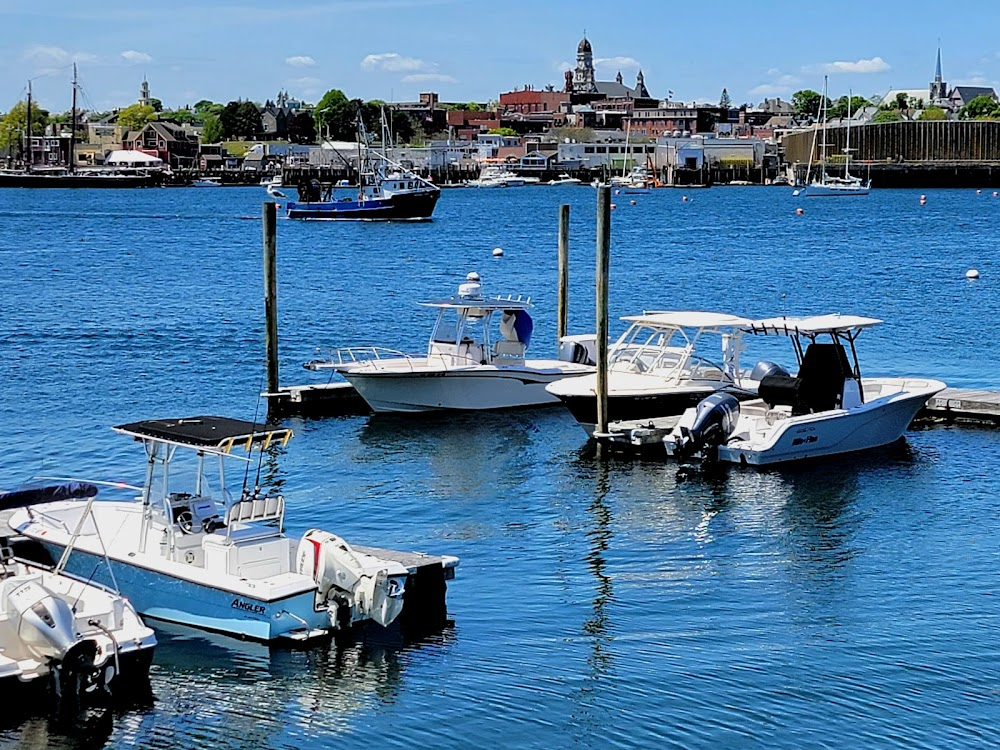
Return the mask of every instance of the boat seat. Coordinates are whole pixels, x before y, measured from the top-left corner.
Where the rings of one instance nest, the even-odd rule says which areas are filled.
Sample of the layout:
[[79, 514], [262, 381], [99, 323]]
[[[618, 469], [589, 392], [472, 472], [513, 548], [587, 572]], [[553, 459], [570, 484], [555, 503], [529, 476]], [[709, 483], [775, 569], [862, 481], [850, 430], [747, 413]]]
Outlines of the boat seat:
[[806, 349], [797, 377], [781, 375], [769, 375], [761, 379], [757, 394], [772, 408], [779, 405], [791, 406], [792, 416], [796, 416], [842, 408], [846, 379], [854, 377], [842, 344], [836, 343], [812, 343]]
[[497, 361], [496, 364], [501, 365], [523, 364], [526, 347], [522, 342], [502, 340], [495, 343], [494, 350], [494, 355]]

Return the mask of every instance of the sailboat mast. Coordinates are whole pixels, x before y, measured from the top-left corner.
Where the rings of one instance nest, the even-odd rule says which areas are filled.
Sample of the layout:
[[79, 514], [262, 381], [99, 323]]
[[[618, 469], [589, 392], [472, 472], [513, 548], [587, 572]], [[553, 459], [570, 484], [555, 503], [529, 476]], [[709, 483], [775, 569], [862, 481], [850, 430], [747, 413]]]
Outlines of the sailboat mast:
[[821, 167], [822, 181], [825, 182], [826, 178], [826, 174], [825, 170], [826, 164], [826, 149], [827, 145], [826, 132], [826, 128], [828, 113], [827, 103], [828, 99], [828, 77], [824, 75], [824, 87], [821, 105], [822, 116], [821, 117], [822, 134], [821, 151]]
[[626, 173], [628, 160], [630, 151], [629, 152], [630, 146], [629, 142], [630, 138], [630, 130], [631, 118], [627, 122], [626, 134], [625, 155], [623, 161], [622, 178], [626, 178]]
[[73, 68], [71, 129], [68, 158], [68, 168], [70, 173], [74, 172], [75, 157], [74, 153], [75, 149], [77, 118], [77, 66], [74, 62]]
[[849, 92], [847, 106], [847, 126], [846, 135], [845, 158], [845, 179], [849, 179], [850, 175], [849, 171], [850, 155], [850, 141], [851, 119], [851, 104], [852, 92], [849, 88]]
[[27, 107], [26, 124], [24, 161], [25, 161], [25, 168], [27, 172], [31, 172], [31, 160], [32, 156], [31, 145], [31, 136], [32, 118], [31, 114], [32, 108], [32, 93], [31, 82], [29, 79], [28, 84]]

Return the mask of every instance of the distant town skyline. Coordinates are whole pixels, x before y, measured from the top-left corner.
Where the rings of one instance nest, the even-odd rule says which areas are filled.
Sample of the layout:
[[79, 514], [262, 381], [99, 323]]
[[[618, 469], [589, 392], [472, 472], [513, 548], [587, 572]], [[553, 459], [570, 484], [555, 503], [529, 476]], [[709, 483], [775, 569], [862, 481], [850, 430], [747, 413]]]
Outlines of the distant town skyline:
[[673, 7], [651, 0], [635, 0], [625, 12], [594, 0], [489, 4], [468, 0], [357, 0], [280, 4], [240, 0], [210, 9], [188, 0], [171, 3], [169, 20], [156, 5], [98, 12], [61, 0], [33, 7], [17, 0], [0, 0], [0, 19], [7, 32], [7, 63], [0, 71], [0, 112], [23, 97], [29, 77], [40, 105], [55, 112], [68, 108], [72, 62], [79, 63], [84, 107], [103, 111], [135, 102], [144, 76], [154, 96], [170, 109], [205, 99], [224, 102], [239, 98], [262, 102], [282, 91], [314, 103], [331, 87], [361, 99], [414, 100], [421, 91], [437, 91], [443, 101], [486, 101], [524, 85], [561, 88], [584, 30], [592, 43], [598, 78], [612, 81], [619, 70], [630, 83], [641, 67], [651, 97], [717, 103], [724, 86], [734, 104], [783, 97], [803, 88], [820, 90], [828, 73], [831, 94], [880, 95], [893, 88], [924, 86], [932, 79], [939, 39], [946, 82], [1000, 87], [1000, 43], [993, 32], [1000, 21], [1000, 6], [978, 1], [962, 5], [962, 15], [977, 22], [956, 24], [940, 14], [940, 3], [888, 1], [879, 4], [849, 0], [838, 5], [836, 14], [783, 3], [715, 7], [710, 14], [690, 5]]

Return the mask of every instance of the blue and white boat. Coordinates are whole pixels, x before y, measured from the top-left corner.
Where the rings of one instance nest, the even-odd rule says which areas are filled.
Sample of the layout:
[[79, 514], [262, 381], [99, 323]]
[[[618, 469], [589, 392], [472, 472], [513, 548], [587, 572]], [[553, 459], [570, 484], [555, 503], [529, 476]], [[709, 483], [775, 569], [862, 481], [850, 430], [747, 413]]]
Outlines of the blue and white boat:
[[359, 178], [357, 195], [337, 197], [333, 185], [323, 185], [315, 178], [297, 185], [298, 200], [286, 203], [286, 215], [293, 219], [370, 221], [429, 221], [440, 196], [440, 189], [431, 182], [389, 158], [387, 153], [390, 137], [383, 112], [382, 147], [380, 151], [372, 149], [359, 112], [358, 122], [357, 169]]
[[[400, 613], [410, 568], [394, 560], [383, 559], [330, 533], [311, 529], [300, 540], [284, 535], [285, 498], [245, 486], [253, 464], [259, 474], [260, 457], [253, 454], [290, 440], [292, 432], [228, 418], [207, 416], [184, 419], [152, 420], [122, 425], [113, 429], [142, 443], [147, 456], [146, 480], [137, 497], [129, 500], [95, 502], [89, 515], [83, 502], [67, 501], [32, 506], [15, 512], [9, 523], [16, 531], [42, 544], [55, 558], [62, 556], [75, 528], [80, 532], [65, 569], [102, 582], [117, 581], [117, 587], [143, 616], [264, 641], [282, 638], [304, 640], [369, 620], [387, 627]], [[226, 488], [226, 462], [241, 458], [244, 489], [235, 500]], [[205, 473], [207, 459], [217, 460], [217, 486], [214, 494]], [[452, 577], [457, 557], [438, 558], [447, 579]], [[189, 483], [178, 482], [188, 469]], [[191, 460], [181, 461], [180, 450]]]

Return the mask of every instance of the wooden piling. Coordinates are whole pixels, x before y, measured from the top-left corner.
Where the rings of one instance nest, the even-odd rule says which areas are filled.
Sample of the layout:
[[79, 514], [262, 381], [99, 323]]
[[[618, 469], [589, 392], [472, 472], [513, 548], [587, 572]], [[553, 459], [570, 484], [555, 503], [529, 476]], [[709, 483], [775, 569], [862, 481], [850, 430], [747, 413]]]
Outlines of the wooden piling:
[[277, 306], [276, 251], [276, 206], [274, 202], [264, 202], [262, 220], [263, 228], [263, 258], [265, 305], [266, 387], [268, 393], [277, 393], [279, 385]]
[[568, 334], [568, 298], [569, 276], [569, 227], [570, 205], [562, 204], [559, 209], [558, 242], [558, 295], [557, 318], [557, 343]]
[[611, 228], [611, 195], [609, 186], [603, 185], [598, 188], [596, 226], [596, 333], [597, 433], [607, 433], [608, 427], [608, 284]]

